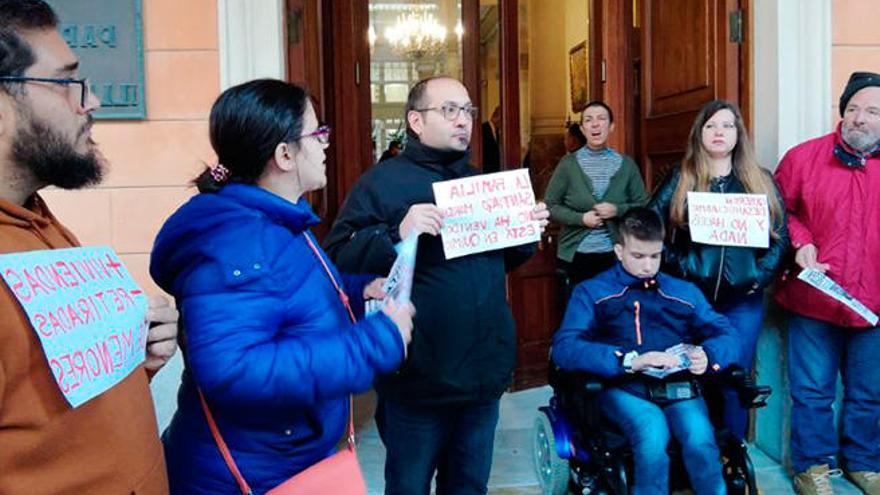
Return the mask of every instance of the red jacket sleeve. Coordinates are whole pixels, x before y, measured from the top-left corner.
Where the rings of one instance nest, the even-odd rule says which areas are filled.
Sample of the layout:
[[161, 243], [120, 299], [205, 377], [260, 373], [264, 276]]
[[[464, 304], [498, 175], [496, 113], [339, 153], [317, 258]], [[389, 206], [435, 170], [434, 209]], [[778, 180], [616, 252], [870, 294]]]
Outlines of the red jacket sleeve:
[[792, 246], [797, 249], [805, 245], [813, 243], [813, 237], [805, 222], [807, 214], [805, 210], [801, 193], [803, 170], [798, 170], [798, 164], [793, 152], [789, 151], [782, 159], [775, 173], [775, 177], [788, 217], [788, 228]]

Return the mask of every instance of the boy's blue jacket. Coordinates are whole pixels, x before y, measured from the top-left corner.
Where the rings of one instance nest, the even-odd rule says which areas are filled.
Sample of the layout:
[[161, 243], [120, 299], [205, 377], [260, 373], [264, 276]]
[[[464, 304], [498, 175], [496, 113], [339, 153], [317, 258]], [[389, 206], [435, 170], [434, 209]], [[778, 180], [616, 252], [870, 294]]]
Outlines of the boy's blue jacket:
[[[179, 408], [164, 435], [172, 493], [198, 494], [239, 493], [236, 486], [213, 441], [199, 403], [196, 386], [202, 389], [237, 465], [256, 493], [262, 493], [333, 452], [347, 426], [349, 393], [368, 390], [376, 374], [396, 370], [404, 356], [403, 343], [394, 323], [382, 313], [353, 324], [323, 267], [306, 242], [309, 227], [319, 221], [304, 198], [294, 204], [260, 187], [230, 183], [217, 193], [198, 194], [171, 216], [157, 237], [151, 259], [151, 275], [160, 286], [175, 297], [181, 316], [181, 342], [186, 365], [178, 398]], [[363, 287], [376, 276], [342, 277], [321, 252], [357, 312], [363, 312]]]
[[574, 290], [560, 328], [554, 336], [552, 346], [552, 359], [560, 368], [588, 372], [604, 378], [616, 378], [625, 374], [622, 364], [623, 354], [634, 350], [641, 354], [651, 351], [661, 351], [680, 343], [699, 344], [704, 348], [709, 359], [709, 370], [718, 372], [737, 361], [739, 344], [727, 318], [715, 312], [697, 287], [689, 282], [661, 273], [654, 278], [655, 283], [646, 287], [645, 281], [628, 274], [619, 262], [615, 267], [579, 284]]

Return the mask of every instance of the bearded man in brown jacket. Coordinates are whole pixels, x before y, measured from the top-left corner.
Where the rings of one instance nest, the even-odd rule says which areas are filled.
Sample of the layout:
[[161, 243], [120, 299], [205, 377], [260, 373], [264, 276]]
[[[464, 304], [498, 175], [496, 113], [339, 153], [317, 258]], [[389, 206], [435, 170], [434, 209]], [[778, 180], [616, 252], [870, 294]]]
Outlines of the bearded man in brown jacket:
[[[0, 495], [25, 494], [168, 494], [165, 465], [148, 384], [148, 375], [156, 372], [176, 350], [177, 312], [160, 298], [150, 300], [147, 318], [152, 324], [147, 337], [146, 361], [114, 386], [74, 409], [69, 405], [56, 382], [33, 326], [9, 287], [0, 280]], [[55, 13], [41, 0], [0, 0], [0, 254], [80, 246], [75, 236], [57, 221], [37, 192], [49, 184], [71, 190], [100, 182], [103, 160], [90, 137], [92, 114], [99, 103], [79, 74], [77, 58], [58, 33]]]

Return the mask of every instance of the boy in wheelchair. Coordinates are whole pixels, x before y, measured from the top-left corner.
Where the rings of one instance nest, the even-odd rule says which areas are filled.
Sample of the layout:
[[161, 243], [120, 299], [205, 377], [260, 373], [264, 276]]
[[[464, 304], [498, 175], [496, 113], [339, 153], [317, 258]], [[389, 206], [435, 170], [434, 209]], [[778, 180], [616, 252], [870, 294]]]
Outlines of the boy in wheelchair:
[[694, 377], [706, 373], [717, 373], [736, 361], [738, 347], [727, 319], [714, 312], [698, 288], [690, 283], [658, 272], [663, 245], [664, 230], [660, 216], [646, 208], [632, 208], [619, 221], [619, 238], [615, 251], [620, 264], [578, 285], [574, 290], [561, 326], [553, 338], [552, 359], [563, 370], [587, 372], [603, 378], [604, 388], [598, 395], [599, 405], [604, 416], [620, 428], [633, 449], [634, 472], [632, 494], [666, 494], [669, 489], [669, 460], [667, 445], [672, 435], [681, 446], [682, 457], [693, 488], [698, 495], [726, 494], [719, 451], [706, 406]]

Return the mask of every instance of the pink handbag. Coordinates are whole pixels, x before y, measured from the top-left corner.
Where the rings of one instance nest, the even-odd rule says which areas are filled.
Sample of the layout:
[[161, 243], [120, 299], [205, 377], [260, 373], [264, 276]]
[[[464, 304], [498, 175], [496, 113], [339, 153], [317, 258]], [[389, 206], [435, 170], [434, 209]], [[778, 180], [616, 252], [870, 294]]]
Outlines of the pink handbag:
[[[306, 469], [269, 491], [266, 495], [366, 495], [367, 491], [355, 450], [353, 418], [354, 414], [350, 413], [348, 439], [346, 448]], [[253, 495], [252, 490], [240, 472], [214, 421], [203, 395], [199, 390], [201, 403], [214, 439], [230, 471], [236, 480], [242, 495]], [[350, 397], [350, 411], [352, 406]]]
[[[269, 491], [266, 495], [366, 495], [367, 491], [355, 450], [355, 434], [353, 418], [353, 399], [349, 396], [350, 408], [347, 443], [346, 448], [306, 469]], [[242, 495], [252, 495], [253, 492], [236, 465], [227, 446], [220, 433], [201, 390], [199, 390], [200, 401], [212, 434], [224, 460], [236, 480]], [[354, 323], [355, 318], [346, 295], [337, 282], [307, 232], [303, 234], [309, 246], [322, 265]]]

